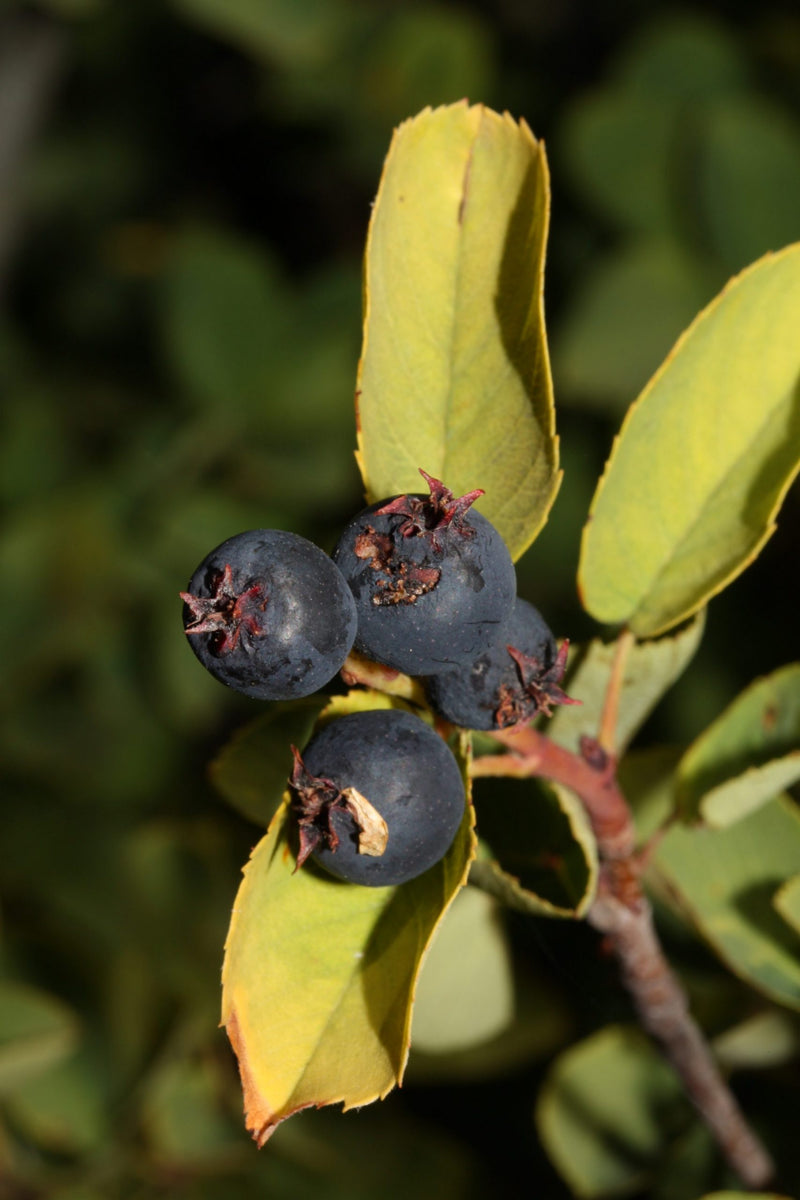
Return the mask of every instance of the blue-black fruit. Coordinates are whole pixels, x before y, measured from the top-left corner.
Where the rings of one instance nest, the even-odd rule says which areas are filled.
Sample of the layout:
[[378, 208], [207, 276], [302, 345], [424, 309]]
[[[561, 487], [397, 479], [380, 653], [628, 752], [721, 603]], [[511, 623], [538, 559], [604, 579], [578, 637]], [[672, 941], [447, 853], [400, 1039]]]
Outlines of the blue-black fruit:
[[[299, 867], [310, 854], [325, 870], [346, 881], [369, 886], [397, 885], [412, 879], [440, 860], [450, 847], [464, 815], [465, 793], [460, 770], [446, 743], [418, 717], [401, 710], [375, 710], [343, 716], [324, 726], [307, 745], [301, 757], [295, 750], [295, 769], [290, 781], [293, 791], [293, 808], [298, 817], [300, 830]], [[385, 843], [380, 854], [366, 853], [360, 848], [361, 826], [353, 815], [352, 788], [367, 801], [385, 822]]]
[[516, 577], [511, 557], [499, 533], [486, 518], [469, 507], [482, 492], [476, 491], [458, 499], [439, 482], [421, 472], [429, 484], [431, 495], [403, 495], [371, 505], [355, 517], [346, 528], [333, 554], [354, 595], [358, 614], [356, 649], [371, 659], [412, 675], [427, 675], [470, 662], [487, 649], [511, 613], [516, 592]]
[[260, 700], [286, 700], [306, 696], [325, 685], [341, 668], [353, 644], [356, 630], [356, 615], [352, 595], [336, 565], [319, 547], [290, 532], [260, 529], [242, 533], [218, 545], [199, 565], [182, 597], [184, 601], [183, 620], [190, 645], [200, 662], [223, 684]]
[[454, 724], [476, 730], [499, 729], [530, 720], [541, 712], [549, 714], [553, 704], [575, 703], [558, 687], [566, 664], [567, 643], [558, 651], [554, 637], [538, 610], [527, 601], [517, 598], [511, 618], [499, 632], [493, 645], [465, 668], [454, 669], [430, 678], [426, 683], [428, 698], [433, 708]]

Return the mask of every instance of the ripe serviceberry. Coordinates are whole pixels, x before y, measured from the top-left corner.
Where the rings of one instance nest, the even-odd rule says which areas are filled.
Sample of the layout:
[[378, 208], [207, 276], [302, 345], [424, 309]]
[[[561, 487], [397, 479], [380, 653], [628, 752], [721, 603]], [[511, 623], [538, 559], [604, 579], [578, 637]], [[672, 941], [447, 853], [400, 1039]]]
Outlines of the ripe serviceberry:
[[362, 511], [346, 528], [333, 554], [355, 597], [358, 616], [357, 649], [369, 658], [412, 675], [426, 675], [472, 661], [490, 645], [511, 611], [517, 590], [513, 562], [500, 535], [487, 519], [470, 507], [482, 493], [479, 489], [457, 499], [442, 483], [421, 471], [430, 489], [430, 495], [403, 495], [379, 502]]
[[531, 719], [540, 713], [551, 715], [553, 705], [579, 703], [567, 696], [559, 686], [565, 670], [568, 645], [566, 641], [558, 651], [553, 635], [538, 610], [528, 602], [518, 597], [511, 618], [498, 635], [494, 644], [468, 667], [449, 671], [427, 680], [427, 694], [432, 707], [451, 722], [466, 728], [485, 730], [504, 728]]
[[422, 873], [442, 858], [452, 843], [464, 815], [465, 792], [460, 770], [446, 743], [418, 717], [402, 710], [375, 710], [346, 715], [323, 726], [301, 754], [293, 747], [296, 762], [290, 781], [293, 809], [299, 821], [300, 841], [298, 868], [310, 855], [329, 872], [345, 881], [370, 886], [385, 886], [403, 883]]
[[260, 700], [286, 700], [308, 695], [326, 684], [339, 671], [352, 646], [356, 629], [356, 614], [352, 596], [338, 568], [321, 549], [300, 536], [288, 532], [259, 529], [233, 536], [211, 552], [195, 571], [186, 591], [182, 593], [184, 626], [192, 648], [202, 665], [227, 686]]

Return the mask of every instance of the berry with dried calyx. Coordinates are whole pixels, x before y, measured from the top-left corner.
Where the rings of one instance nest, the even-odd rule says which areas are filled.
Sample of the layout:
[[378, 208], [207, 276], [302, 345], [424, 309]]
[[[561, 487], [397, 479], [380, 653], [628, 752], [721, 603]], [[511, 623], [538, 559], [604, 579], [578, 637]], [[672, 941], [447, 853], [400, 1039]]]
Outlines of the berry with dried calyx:
[[297, 867], [310, 856], [330, 873], [349, 882], [370, 886], [398, 885], [418, 876], [442, 858], [451, 845], [465, 813], [465, 792], [460, 770], [447, 744], [421, 719], [406, 711], [385, 709], [350, 714], [331, 721], [316, 734], [301, 755], [293, 748], [296, 763], [291, 777], [292, 805], [301, 833]]
[[324, 686], [339, 671], [352, 646], [356, 630], [356, 614], [352, 596], [337, 566], [320, 548], [296, 534], [260, 528], [232, 537], [213, 550], [196, 569], [182, 598], [184, 627], [191, 647], [203, 666], [225, 685], [260, 700], [286, 700], [306, 696]]
[[498, 635], [494, 644], [467, 668], [455, 669], [430, 678], [426, 685], [428, 698], [433, 708], [448, 720], [465, 728], [484, 730], [504, 728], [531, 720], [540, 713], [550, 716], [554, 705], [579, 703], [566, 695], [559, 685], [566, 666], [568, 643], [564, 642], [559, 650], [551, 632], [538, 610], [528, 602], [518, 597], [511, 619]]
[[516, 592], [516, 577], [511, 557], [499, 533], [487, 519], [470, 507], [482, 493], [479, 489], [457, 499], [442, 483], [421, 471], [431, 493], [402, 495], [374, 504], [357, 515], [346, 528], [333, 554], [354, 595], [358, 616], [357, 650], [373, 660], [414, 676], [428, 675], [472, 661], [488, 647], [511, 613]]

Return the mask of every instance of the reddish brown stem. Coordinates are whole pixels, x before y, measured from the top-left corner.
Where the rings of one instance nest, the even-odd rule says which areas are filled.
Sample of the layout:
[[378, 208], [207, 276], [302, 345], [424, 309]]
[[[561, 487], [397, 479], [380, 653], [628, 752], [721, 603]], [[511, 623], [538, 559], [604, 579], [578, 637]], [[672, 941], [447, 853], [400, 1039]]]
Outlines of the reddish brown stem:
[[473, 764], [473, 775], [541, 776], [568, 787], [582, 800], [596, 837], [601, 864], [598, 894], [587, 916], [591, 924], [604, 934], [620, 964], [621, 973], [643, 1027], [656, 1038], [682, 1080], [687, 1093], [718, 1142], [726, 1158], [749, 1188], [764, 1188], [774, 1176], [774, 1166], [765, 1148], [750, 1128], [712, 1055], [704, 1035], [690, 1014], [684, 990], [668, 964], [654, 928], [652, 910], [641, 886], [642, 863], [636, 853], [635, 833], [630, 811], [616, 781], [616, 760], [594, 739], [582, 738], [581, 755], [573, 754], [533, 729], [499, 731], [494, 735], [511, 753], [478, 758]]
[[[492, 736], [513, 751], [509, 756], [490, 757], [475, 763], [476, 773], [538, 775], [563, 784], [577, 794], [585, 806], [603, 857], [610, 859], [626, 859], [633, 855], [635, 848], [635, 835], [627, 804], [617, 784], [615, 774], [616, 760], [592, 739], [582, 738], [582, 756], [572, 753], [530, 727], [498, 731]], [[491, 770], [494, 762], [498, 769]]]

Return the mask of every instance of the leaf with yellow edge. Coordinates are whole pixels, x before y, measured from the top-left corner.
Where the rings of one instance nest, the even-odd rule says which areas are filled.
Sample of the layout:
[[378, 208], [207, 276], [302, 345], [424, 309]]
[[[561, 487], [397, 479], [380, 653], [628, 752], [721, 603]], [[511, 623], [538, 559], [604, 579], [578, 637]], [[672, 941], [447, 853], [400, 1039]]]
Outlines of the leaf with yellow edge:
[[285, 803], [251, 856], [234, 905], [224, 960], [222, 1018], [240, 1065], [247, 1127], [261, 1146], [280, 1122], [303, 1108], [342, 1102], [347, 1109], [384, 1097], [402, 1078], [408, 1054], [412, 1003], [419, 967], [434, 930], [464, 881], [475, 848], [470, 805], [452, 847], [443, 860], [409, 883], [393, 888], [363, 887], [335, 880], [310, 862], [295, 873], [294, 829]]
[[776, 909], [784, 919], [796, 932], [800, 935], [800, 873], [789, 879], [779, 888], [774, 897], [773, 902]]
[[757, 1193], [750, 1191], [746, 1192], [725, 1190], [707, 1194], [700, 1199], [703, 1200], [792, 1200], [792, 1198], [784, 1194], [759, 1192]]
[[[700, 642], [705, 624], [705, 615], [701, 612], [679, 632], [656, 640], [634, 642], [625, 658], [620, 688], [614, 745], [616, 754], [621, 755], [660, 699], [682, 673], [692, 658]], [[596, 737], [599, 731], [612, 669], [618, 649], [618, 642], [605, 643], [594, 638], [587, 646], [571, 648], [565, 680], [562, 685], [570, 696], [581, 701], [581, 705], [559, 706], [545, 728], [548, 736], [567, 749], [576, 750], [583, 735]]]
[[678, 803], [684, 817], [691, 819], [700, 816], [711, 826], [723, 827], [745, 816], [800, 779], [800, 663], [785, 666], [756, 681], [738, 696], [731, 704], [696, 740], [683, 756], [677, 773]]
[[800, 937], [776, 910], [776, 901], [788, 879], [795, 875], [800, 861], [800, 811], [788, 797], [778, 797], [724, 829], [674, 825], [660, 843], [651, 868], [654, 885], [666, 885], [667, 893], [692, 919], [701, 934], [730, 969], [772, 999], [792, 1009], [800, 1010]]
[[582, 540], [579, 585], [586, 609], [601, 622], [627, 623], [639, 637], [654, 636], [690, 616], [735, 578], [754, 559], [774, 531], [776, 515], [800, 461], [800, 243], [763, 258], [732, 280], [686, 331], [628, 413], [594, 497]]
[[480, 830], [490, 849], [473, 863], [469, 881], [510, 907], [530, 914], [567, 918], [584, 916], [594, 898], [599, 871], [596, 842], [583, 806], [568, 788], [540, 780], [515, 781], [499, 778], [480, 782], [477, 803]]
[[486, 494], [477, 505], [498, 530], [517, 559], [542, 527], [560, 482], [550, 371], [543, 316], [543, 267], [549, 212], [549, 179], [543, 147], [524, 122], [464, 102], [422, 112], [396, 129], [374, 207], [366, 245], [364, 338], [358, 378], [358, 461], [370, 501], [407, 491], [424, 491], [417, 469], [423, 468], [459, 494], [480, 486]]

